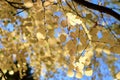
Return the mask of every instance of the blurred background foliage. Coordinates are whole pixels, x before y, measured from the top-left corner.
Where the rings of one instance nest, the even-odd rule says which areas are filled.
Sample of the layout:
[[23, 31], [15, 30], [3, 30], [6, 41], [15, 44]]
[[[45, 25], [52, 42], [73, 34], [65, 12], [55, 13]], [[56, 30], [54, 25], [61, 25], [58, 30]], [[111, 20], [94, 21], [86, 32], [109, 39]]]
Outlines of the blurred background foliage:
[[[102, 80], [107, 79], [111, 80], [116, 79], [120, 79], [120, 69], [119, 65], [120, 57], [120, 21], [112, 15], [107, 14], [90, 8], [75, 2], [78, 0], [45, 0], [47, 1], [41, 0], [0, 0], [0, 79], [3, 80], [59, 80], [63, 79], [67, 80]], [[97, 5], [106, 7], [114, 11], [119, 15], [120, 13], [120, 0], [83, 0], [83, 1], [92, 3]]]

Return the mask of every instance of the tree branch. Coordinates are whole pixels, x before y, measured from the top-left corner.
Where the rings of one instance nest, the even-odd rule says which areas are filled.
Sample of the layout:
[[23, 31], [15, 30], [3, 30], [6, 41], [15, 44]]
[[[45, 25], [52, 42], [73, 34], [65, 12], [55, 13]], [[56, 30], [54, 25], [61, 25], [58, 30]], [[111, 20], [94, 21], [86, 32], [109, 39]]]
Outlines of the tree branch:
[[84, 0], [72, 0], [75, 2], [79, 4], [80, 5], [82, 5], [88, 8], [96, 10], [100, 12], [102, 12], [108, 14], [112, 16], [120, 21], [120, 14], [119, 14], [111, 9], [106, 7], [95, 4], [89, 2]]
[[7, 79], [3, 71], [0, 69], [0, 73], [1, 72], [3, 77], [4, 77], [5, 80], [7, 80]]
[[[5, 0], [8, 4], [16, 9], [28, 9], [25, 7], [20, 5], [23, 5], [23, 3], [11, 2], [7, 0]], [[18, 6], [15, 6], [16, 3]]]

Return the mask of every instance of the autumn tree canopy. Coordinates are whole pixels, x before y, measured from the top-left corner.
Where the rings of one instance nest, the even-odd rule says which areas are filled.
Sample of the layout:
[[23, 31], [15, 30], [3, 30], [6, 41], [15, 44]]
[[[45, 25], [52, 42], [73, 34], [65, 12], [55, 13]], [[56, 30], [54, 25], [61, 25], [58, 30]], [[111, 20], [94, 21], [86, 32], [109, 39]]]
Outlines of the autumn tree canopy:
[[[79, 79], [83, 77], [84, 75], [88, 76], [92, 76], [93, 80], [95, 80], [95, 76], [93, 75], [101, 64], [97, 59], [103, 59], [109, 68], [111, 75], [114, 79], [120, 79], [120, 72], [114, 64], [115, 62], [119, 60], [120, 54], [120, 0], [64, 0], [0, 0], [0, 78], [4, 80], [10, 79], [6, 74], [13, 75], [18, 74], [21, 80], [22, 78], [27, 75], [26, 72], [28, 68], [32, 68], [34, 72], [33, 71], [33, 75], [34, 80], [38, 80], [39, 76], [42, 75], [47, 79], [51, 77], [51, 75], [44, 72], [44, 68], [48, 72], [52, 71], [55, 74], [57, 69], [63, 67], [68, 69], [66, 75], [70, 77], [74, 76]], [[99, 71], [97, 76], [101, 77], [101, 73]]]

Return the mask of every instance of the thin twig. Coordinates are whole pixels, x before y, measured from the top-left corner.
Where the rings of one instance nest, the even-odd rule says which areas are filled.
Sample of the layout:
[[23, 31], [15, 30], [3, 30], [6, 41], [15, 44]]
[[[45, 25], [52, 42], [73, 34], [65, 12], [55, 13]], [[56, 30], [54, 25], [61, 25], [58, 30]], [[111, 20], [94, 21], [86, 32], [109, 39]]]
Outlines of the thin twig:
[[72, 8], [70, 4], [66, 1], [66, 2], [70, 9], [72, 9], [79, 17], [83, 18], [76, 10]]
[[82, 51], [79, 57], [81, 57], [84, 53], [84, 51], [88, 48], [89, 44], [89, 42], [84, 49]]
[[7, 80], [7, 79], [5, 75], [1, 69], [0, 68], [0, 72], [1, 72], [3, 77], [4, 77], [5, 80]]
[[113, 36], [115, 39], [116, 37], [116, 39], [119, 43], [120, 41], [117, 37], [112, 31], [108, 25], [104, 17], [103, 16], [103, 20], [106, 25], [107, 28]]
[[45, 10], [45, 5], [44, 7], [45, 0], [41, 0], [43, 9], [44, 11], [44, 27], [46, 25], [46, 21]]
[[19, 7], [18, 7], [13, 4], [17, 4], [20, 5], [18, 6], [23, 5], [23, 3], [11, 2], [7, 0], [5, 0], [9, 5], [16, 9], [27, 9], [27, 8], [23, 6]]
[[23, 12], [24, 11], [26, 10], [24, 9], [21, 11], [20, 11], [13, 15], [14, 16]]
[[77, 4], [82, 5], [90, 9], [96, 10], [100, 12], [102, 12], [108, 14], [112, 16], [120, 21], [120, 14], [111, 9], [110, 8], [99, 5], [89, 2], [85, 0], [72, 0], [75, 1]]

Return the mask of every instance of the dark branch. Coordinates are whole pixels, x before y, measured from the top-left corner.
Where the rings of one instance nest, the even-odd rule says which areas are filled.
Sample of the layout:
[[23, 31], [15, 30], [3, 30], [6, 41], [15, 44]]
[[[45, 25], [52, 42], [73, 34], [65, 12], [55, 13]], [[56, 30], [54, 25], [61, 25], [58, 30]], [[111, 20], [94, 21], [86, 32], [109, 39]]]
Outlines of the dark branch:
[[7, 79], [3, 71], [0, 69], [0, 73], [1, 72], [3, 77], [4, 77], [5, 80], [7, 80]]
[[[22, 7], [23, 3], [11, 2], [7, 0], [5, 0], [8, 4], [16, 9], [27, 9], [27, 8], [23, 6]], [[18, 6], [15, 6], [16, 3]]]
[[120, 21], [120, 14], [119, 14], [111, 9], [106, 7], [95, 4], [89, 2], [84, 0], [72, 0], [75, 2], [79, 4], [80, 5], [82, 5], [88, 8], [96, 10], [100, 12], [102, 12], [110, 15], [114, 17]]

